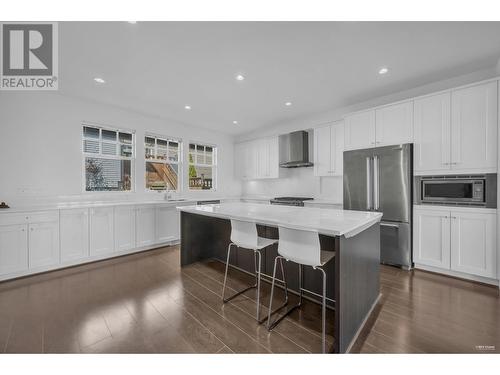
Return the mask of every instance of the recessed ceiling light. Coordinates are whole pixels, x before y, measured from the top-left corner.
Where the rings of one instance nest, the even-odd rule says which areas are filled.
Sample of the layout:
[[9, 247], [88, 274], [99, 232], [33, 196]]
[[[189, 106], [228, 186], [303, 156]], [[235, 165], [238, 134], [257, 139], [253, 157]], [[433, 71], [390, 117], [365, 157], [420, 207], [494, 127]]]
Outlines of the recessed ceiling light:
[[388, 73], [389, 69], [386, 67], [384, 67], [380, 69], [378, 73], [381, 75], [383, 75], [387, 73]]
[[235, 120], [234, 119], [233, 124], [237, 125], [238, 123], [239, 122]]
[[291, 102], [287, 102], [286, 101], [285, 106], [290, 106], [293, 104]]
[[126, 21], [131, 24], [135, 24], [138, 22], [136, 21]]
[[235, 79], [239, 81], [243, 81], [245, 78], [243, 75], [239, 74], [237, 75], [236, 75]]
[[191, 110], [191, 106], [190, 105], [186, 105], [183, 107], [187, 110]]
[[105, 83], [105, 80], [99, 77], [95, 77], [97, 78], [94, 78], [94, 81], [97, 83], [101, 84]]

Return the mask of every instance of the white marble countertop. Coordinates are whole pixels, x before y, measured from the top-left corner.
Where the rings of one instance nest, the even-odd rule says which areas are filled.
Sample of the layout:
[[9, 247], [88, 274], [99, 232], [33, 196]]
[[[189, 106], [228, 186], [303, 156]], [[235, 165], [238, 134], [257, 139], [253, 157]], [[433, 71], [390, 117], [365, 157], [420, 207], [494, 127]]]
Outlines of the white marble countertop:
[[381, 220], [382, 214], [377, 212], [370, 212], [335, 209], [324, 209], [313, 207], [300, 207], [277, 205], [265, 205], [253, 203], [234, 202], [200, 206], [192, 205], [176, 208], [180, 211], [209, 216], [227, 219], [235, 219], [253, 221], [260, 224], [272, 226], [284, 226], [290, 228], [310, 230], [315, 230], [322, 234], [333, 236], [339, 236], [352, 237], [363, 231]]

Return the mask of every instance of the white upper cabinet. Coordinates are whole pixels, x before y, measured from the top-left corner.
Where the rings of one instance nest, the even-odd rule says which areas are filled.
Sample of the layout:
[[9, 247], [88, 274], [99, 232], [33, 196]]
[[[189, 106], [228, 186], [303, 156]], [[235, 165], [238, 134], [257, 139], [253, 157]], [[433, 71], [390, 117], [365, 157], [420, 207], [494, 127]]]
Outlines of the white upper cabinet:
[[413, 259], [416, 264], [431, 266], [446, 269], [450, 269], [450, 212], [447, 210], [430, 210], [418, 207], [414, 211], [414, 225], [413, 248]]
[[59, 233], [59, 222], [57, 221], [34, 223], [29, 225], [29, 267], [31, 268], [46, 267], [58, 264], [60, 260]]
[[375, 114], [375, 146], [382, 146], [406, 143], [411, 143], [413, 138], [413, 101], [401, 103], [386, 106], [376, 109]]
[[0, 277], [5, 275], [28, 270], [28, 243], [27, 224], [17, 224], [15, 225], [0, 225]]
[[314, 176], [328, 176], [330, 171], [331, 163], [331, 126], [323, 126], [325, 127], [315, 128], [314, 131]]
[[114, 208], [114, 215], [115, 251], [124, 251], [133, 249], [136, 247], [135, 232], [135, 206], [119, 206]]
[[237, 178], [244, 179], [246, 178], [245, 173], [246, 173], [245, 169], [246, 161], [247, 143], [238, 143], [234, 145], [234, 173]]
[[178, 240], [180, 236], [180, 222], [179, 213], [175, 206], [161, 206], [156, 208], [156, 243], [163, 243], [171, 241]]
[[238, 169], [237, 175], [246, 180], [253, 179], [257, 178], [257, 170], [258, 162], [257, 157], [258, 153], [257, 150], [257, 146], [258, 146], [256, 141], [243, 142], [245, 143], [240, 144], [239, 149], [240, 154], [235, 154], [235, 158], [240, 160], [240, 162], [236, 164]]
[[348, 150], [368, 148], [382, 146], [412, 142], [413, 136], [413, 101], [406, 102], [389, 105], [375, 109], [352, 114], [345, 117], [345, 149]]
[[90, 208], [90, 255], [95, 256], [107, 254], [114, 252], [114, 211], [113, 207], [105, 207], [101, 208]]
[[80, 260], [87, 258], [89, 255], [89, 217], [87, 208], [76, 209], [61, 210], [60, 217], [60, 228], [61, 262], [68, 262]]
[[235, 175], [245, 180], [258, 179], [279, 178], [279, 154], [278, 137], [269, 137], [241, 143], [235, 145]]
[[156, 210], [154, 206], [141, 206], [136, 209], [136, 239], [137, 247], [143, 247], [152, 245], [156, 243]]
[[451, 120], [451, 140], [452, 148], [451, 163], [452, 169], [466, 172], [474, 169], [486, 172], [496, 172], [497, 162], [497, 81], [452, 91]]
[[257, 169], [256, 178], [268, 178], [270, 172], [269, 169], [269, 155], [270, 157], [269, 148], [269, 143], [266, 137], [265, 139], [260, 139], [256, 141], [257, 163]]
[[314, 129], [314, 176], [341, 176], [343, 172], [344, 131], [344, 121], [339, 121], [330, 125]]
[[361, 112], [349, 115], [345, 117], [345, 149], [347, 150], [367, 148], [375, 146], [375, 110], [368, 110], [370, 111]]
[[279, 137], [277, 136], [267, 138], [269, 146], [269, 160], [268, 158], [269, 166], [269, 173], [268, 178], [279, 178], [279, 173], [280, 169], [279, 164]]
[[451, 118], [451, 96], [450, 92], [440, 94], [426, 97], [415, 100], [414, 105], [414, 168], [415, 172], [426, 172], [430, 173], [442, 171], [450, 168], [451, 146], [450, 140]]
[[457, 271], [485, 277], [496, 278], [496, 213], [491, 213], [451, 212], [451, 269]]

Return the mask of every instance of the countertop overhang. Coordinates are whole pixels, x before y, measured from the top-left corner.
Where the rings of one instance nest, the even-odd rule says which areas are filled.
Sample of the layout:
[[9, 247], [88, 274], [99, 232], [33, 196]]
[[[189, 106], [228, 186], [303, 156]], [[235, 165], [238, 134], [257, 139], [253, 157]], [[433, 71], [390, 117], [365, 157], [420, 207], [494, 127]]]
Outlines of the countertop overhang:
[[259, 224], [277, 227], [282, 226], [289, 228], [307, 230], [314, 230], [321, 234], [332, 236], [344, 236], [348, 238], [356, 235], [380, 221], [382, 217], [382, 213], [336, 209], [330, 209], [310, 207], [298, 207], [278, 205], [265, 205], [252, 203], [233, 202], [207, 205], [200, 206], [192, 205], [177, 207], [179, 211], [208, 216], [226, 219], [231, 219], [255, 222]]

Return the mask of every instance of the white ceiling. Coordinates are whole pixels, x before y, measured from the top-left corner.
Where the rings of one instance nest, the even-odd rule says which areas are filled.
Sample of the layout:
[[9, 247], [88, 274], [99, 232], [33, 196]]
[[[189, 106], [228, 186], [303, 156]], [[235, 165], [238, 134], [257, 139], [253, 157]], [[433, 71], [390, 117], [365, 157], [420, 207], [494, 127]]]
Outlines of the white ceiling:
[[[236, 135], [312, 113], [353, 104], [379, 96], [467, 73], [495, 66], [500, 56], [500, 22], [278, 22], [140, 22], [133, 24], [126, 22], [63, 22], [59, 28], [59, 86], [62, 93], [116, 105], [177, 122], [199, 126]], [[381, 66], [389, 66], [390, 72], [384, 76], [377, 74]], [[93, 77], [103, 77], [107, 83], [100, 85], [95, 83]], [[247, 78], [239, 83], [234, 78], [239, 72]], [[191, 105], [192, 111], [185, 111], [184, 105]], [[284, 105], [288, 100], [294, 104], [290, 108]]]

